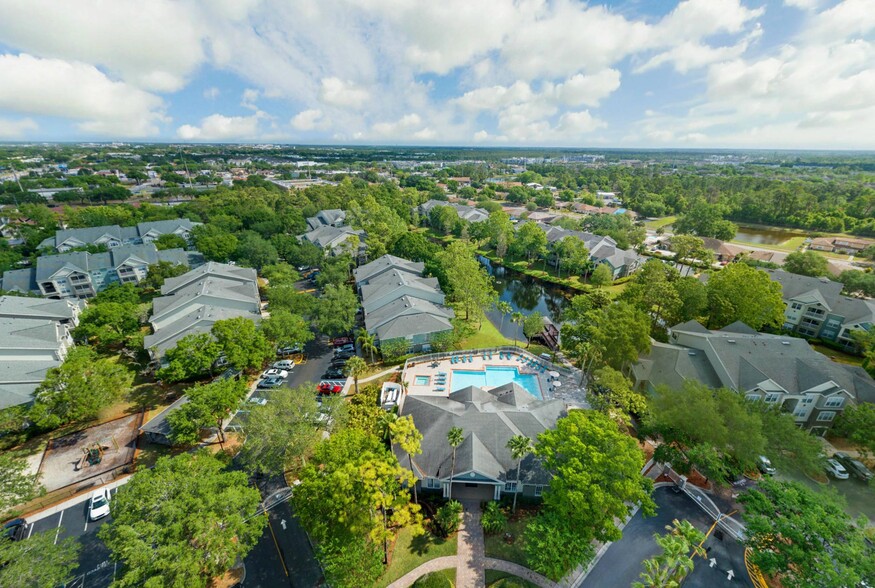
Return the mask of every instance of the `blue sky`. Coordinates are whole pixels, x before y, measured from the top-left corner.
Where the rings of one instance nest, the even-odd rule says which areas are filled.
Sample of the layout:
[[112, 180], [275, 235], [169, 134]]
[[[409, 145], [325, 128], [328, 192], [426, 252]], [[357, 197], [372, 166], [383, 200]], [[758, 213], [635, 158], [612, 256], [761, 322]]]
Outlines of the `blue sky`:
[[875, 7], [872, 0], [683, 0], [634, 0], [601, 4], [565, 0], [114, 0], [0, 0], [0, 140], [58, 140], [333, 143], [611, 147], [722, 147], [875, 149]]

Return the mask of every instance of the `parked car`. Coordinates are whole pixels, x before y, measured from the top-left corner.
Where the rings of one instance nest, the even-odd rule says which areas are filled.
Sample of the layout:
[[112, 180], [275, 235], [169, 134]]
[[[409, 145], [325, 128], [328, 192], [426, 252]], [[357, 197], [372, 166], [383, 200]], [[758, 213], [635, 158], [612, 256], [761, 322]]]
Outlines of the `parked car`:
[[283, 382], [283, 378], [273, 376], [271, 377], [265, 378], [259, 381], [256, 388], [273, 388], [280, 387]]
[[354, 345], [350, 344], [345, 344], [347, 345], [343, 345], [335, 347], [335, 354], [340, 353], [346, 353], [344, 352], [354, 353], [355, 349]]
[[354, 356], [356, 352], [352, 351], [338, 351], [340, 352], [335, 352], [334, 357], [336, 359], [341, 359], [345, 360], [350, 358]]
[[16, 519], [9, 521], [3, 525], [2, 532], [2, 538], [9, 540], [16, 541], [22, 538], [27, 525], [25, 520], [22, 518], [16, 518]]
[[343, 386], [329, 382], [321, 382], [317, 388], [318, 393], [323, 395], [332, 394], [338, 394], [343, 390]]
[[331, 342], [333, 346], [338, 347], [348, 345], [353, 345], [353, 338], [346, 336], [342, 337], [338, 337], [332, 340]]
[[266, 405], [268, 401], [267, 398], [257, 397], [251, 397], [249, 400], [250, 403], [255, 404], [259, 406], [263, 406]]
[[296, 344], [289, 346], [283, 347], [278, 349], [276, 353], [278, 357], [283, 357], [291, 355], [296, 354], [302, 353], [302, 349], [300, 344]]
[[864, 464], [857, 460], [842, 452], [836, 452], [833, 456], [833, 458], [844, 466], [850, 474], [863, 481], [867, 481], [873, 478], [873, 474]]
[[292, 360], [281, 360], [272, 364], [271, 368], [276, 369], [290, 371], [288, 370], [292, 370], [295, 364]]
[[261, 376], [263, 378], [267, 378], [278, 377], [284, 379], [288, 378], [288, 371], [276, 368], [272, 368], [265, 371]]
[[345, 379], [346, 377], [342, 369], [330, 368], [325, 373], [323, 376], [323, 379], [338, 379], [342, 378]]
[[825, 469], [828, 474], [838, 480], [846, 480], [850, 477], [847, 471], [837, 460], [831, 458], [826, 460]]
[[776, 469], [772, 465], [769, 459], [765, 456], [760, 455], [757, 462], [757, 466], [760, 472], [766, 475], [770, 476], [776, 474]]
[[110, 509], [109, 505], [110, 499], [110, 493], [108, 488], [102, 488], [93, 492], [89, 501], [88, 509], [89, 515], [89, 520], [97, 520], [110, 514]]
[[302, 265], [297, 267], [297, 271], [300, 272], [304, 272], [310, 269], [310, 266], [308, 265]]
[[332, 368], [333, 367], [341, 368], [346, 365], [347, 362], [349, 358], [346, 358], [336, 357], [334, 358], [333, 358], [330, 364]]

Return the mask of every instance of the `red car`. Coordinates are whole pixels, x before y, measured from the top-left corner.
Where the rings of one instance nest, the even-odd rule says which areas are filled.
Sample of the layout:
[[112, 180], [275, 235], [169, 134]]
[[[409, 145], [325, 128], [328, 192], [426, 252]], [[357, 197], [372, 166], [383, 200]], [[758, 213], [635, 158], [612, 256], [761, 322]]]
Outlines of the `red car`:
[[328, 382], [322, 382], [317, 389], [318, 393], [323, 395], [334, 394], [338, 394], [343, 390], [343, 386], [336, 384], [332, 384]]
[[332, 345], [336, 347], [353, 344], [352, 338], [348, 337], [339, 337], [332, 340]]

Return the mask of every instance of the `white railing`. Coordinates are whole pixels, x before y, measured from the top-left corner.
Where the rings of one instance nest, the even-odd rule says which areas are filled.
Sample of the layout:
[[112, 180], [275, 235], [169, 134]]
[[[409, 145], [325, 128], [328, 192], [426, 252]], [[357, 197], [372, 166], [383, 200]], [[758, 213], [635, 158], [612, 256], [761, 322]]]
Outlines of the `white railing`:
[[445, 360], [454, 357], [469, 356], [473, 355], [477, 356], [481, 356], [485, 354], [497, 354], [501, 352], [510, 353], [514, 353], [545, 365], [549, 370], [558, 372], [564, 375], [569, 376], [573, 374], [572, 370], [566, 367], [557, 364], [540, 356], [537, 356], [519, 347], [510, 345], [487, 348], [452, 351], [433, 353], [421, 355], [407, 359], [404, 364], [404, 371], [406, 371], [410, 364], [417, 364]]

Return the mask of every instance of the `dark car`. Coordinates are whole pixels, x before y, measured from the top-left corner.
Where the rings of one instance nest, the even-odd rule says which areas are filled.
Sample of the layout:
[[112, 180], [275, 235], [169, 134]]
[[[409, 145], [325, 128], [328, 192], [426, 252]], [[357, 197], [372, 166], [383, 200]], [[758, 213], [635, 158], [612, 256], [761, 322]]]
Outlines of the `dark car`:
[[16, 541], [22, 539], [27, 525], [25, 520], [21, 518], [17, 518], [8, 522], [3, 525], [2, 536], [5, 539]]
[[863, 481], [867, 481], [873, 478], [873, 473], [861, 462], [842, 452], [836, 452], [833, 456], [833, 458], [843, 465], [848, 472], [855, 477]]
[[345, 360], [350, 358], [355, 355], [355, 351], [341, 351], [339, 352], [335, 352], [334, 357], [335, 360], [340, 359]]
[[259, 381], [256, 388], [274, 388], [279, 387], [283, 384], [284, 380], [283, 378], [276, 376], [270, 376], [272, 377], [267, 377]]
[[342, 378], [345, 379], [345, 375], [342, 369], [328, 369], [323, 376], [323, 379], [338, 379]]

